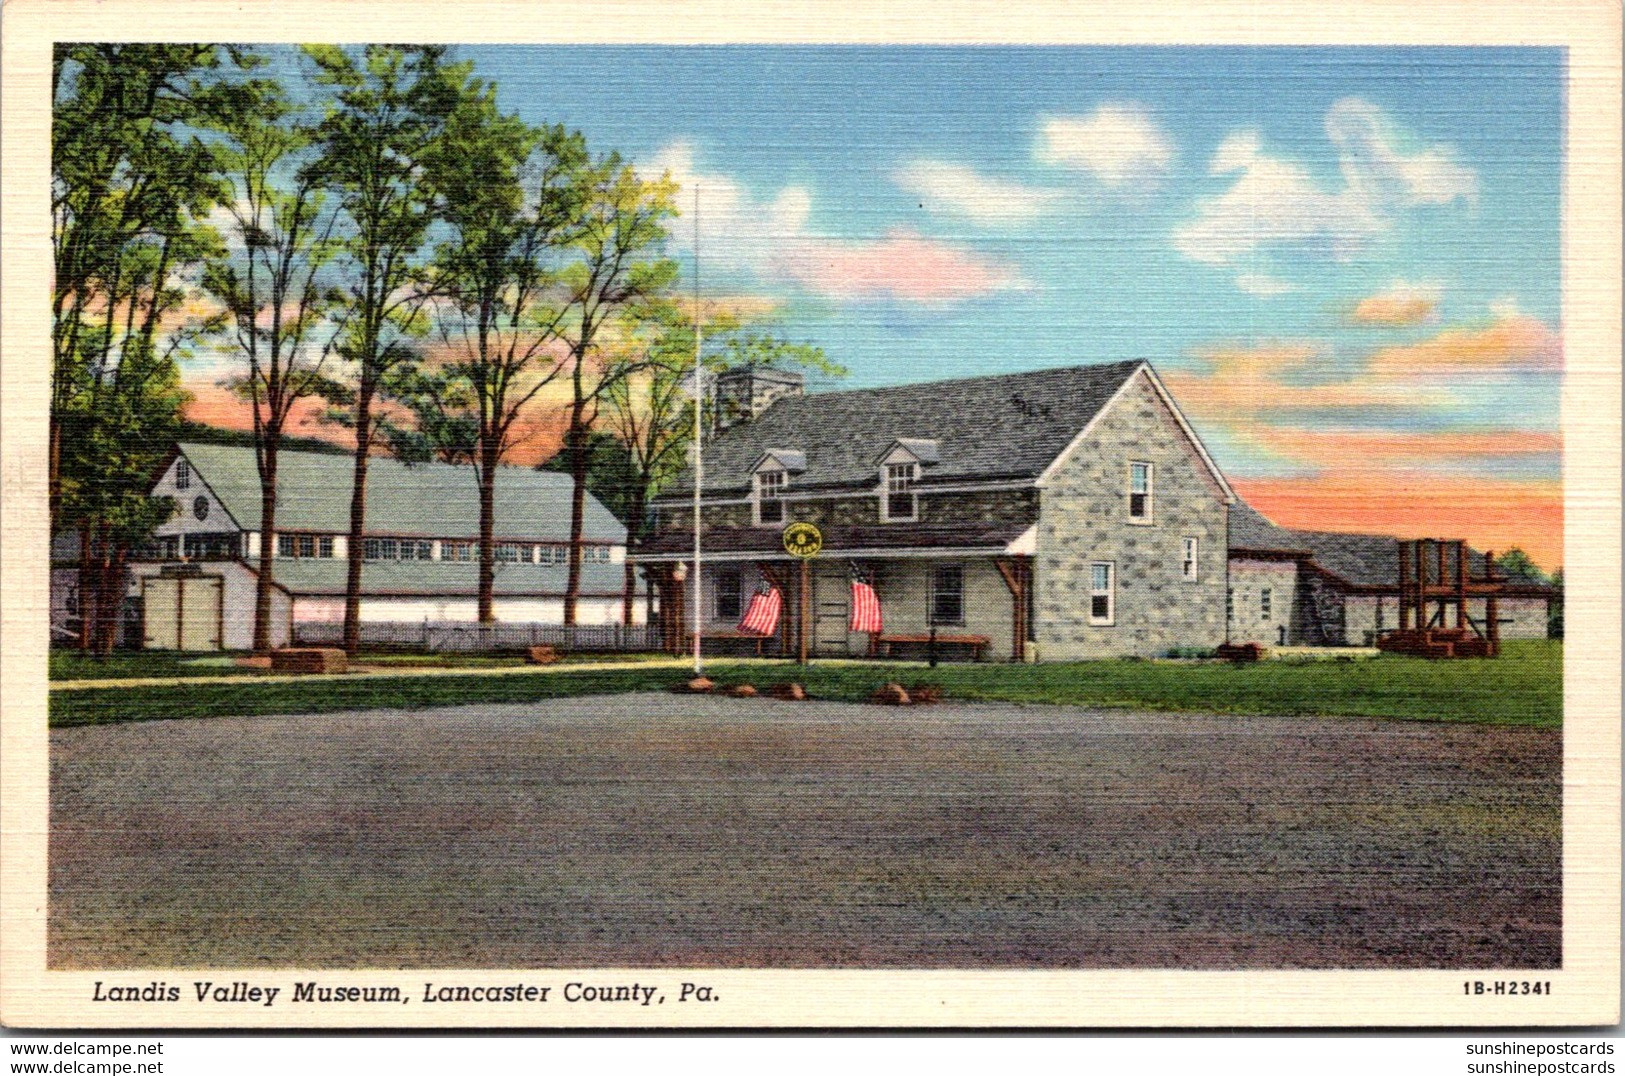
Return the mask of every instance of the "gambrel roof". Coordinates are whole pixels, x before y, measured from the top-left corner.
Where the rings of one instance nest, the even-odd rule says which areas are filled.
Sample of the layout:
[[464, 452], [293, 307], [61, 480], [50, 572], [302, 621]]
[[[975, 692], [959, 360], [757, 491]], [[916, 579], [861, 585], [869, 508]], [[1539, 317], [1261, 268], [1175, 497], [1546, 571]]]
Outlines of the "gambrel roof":
[[[704, 494], [747, 493], [754, 468], [770, 453], [799, 452], [807, 466], [794, 482], [798, 490], [874, 486], [879, 459], [899, 443], [920, 457], [935, 455], [918, 480], [921, 489], [967, 481], [1038, 480], [1142, 368], [1160, 393], [1164, 392], [1145, 361], [1129, 361], [848, 391], [819, 393], [779, 399], [755, 420], [733, 426], [704, 447]], [[668, 498], [692, 488], [692, 476], [686, 473], [669, 487]], [[1199, 446], [1195, 445], [1221, 486], [1225, 483]]]

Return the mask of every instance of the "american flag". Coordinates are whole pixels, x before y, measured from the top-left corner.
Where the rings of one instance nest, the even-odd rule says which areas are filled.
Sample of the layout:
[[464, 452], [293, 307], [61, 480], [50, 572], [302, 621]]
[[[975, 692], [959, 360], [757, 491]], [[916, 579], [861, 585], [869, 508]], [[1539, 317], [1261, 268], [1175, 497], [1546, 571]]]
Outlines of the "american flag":
[[876, 633], [882, 631], [882, 618], [880, 602], [870, 580], [855, 567], [852, 572], [851, 589], [851, 608], [849, 624], [849, 631]]
[[775, 587], [770, 587], [764, 590], [758, 590], [752, 597], [749, 605], [738, 627], [741, 632], [770, 636], [774, 634], [778, 626], [782, 602], [781, 592]]

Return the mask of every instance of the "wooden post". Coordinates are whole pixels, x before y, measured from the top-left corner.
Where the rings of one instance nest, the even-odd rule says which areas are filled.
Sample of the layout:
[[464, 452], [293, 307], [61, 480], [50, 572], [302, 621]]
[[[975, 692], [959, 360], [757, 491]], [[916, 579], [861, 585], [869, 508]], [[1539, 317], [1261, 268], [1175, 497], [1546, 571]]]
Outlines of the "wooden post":
[[807, 664], [809, 647], [808, 631], [810, 578], [810, 558], [801, 558], [798, 588], [798, 623], [797, 627], [798, 645], [798, 662], [803, 665]]
[[1499, 634], [1497, 589], [1494, 585], [1497, 581], [1494, 568], [1494, 551], [1487, 551], [1485, 555], [1486, 560], [1485, 571], [1485, 582], [1489, 585], [1486, 595], [1486, 636], [1488, 644], [1488, 656], [1497, 658], [1499, 651]]
[[1456, 628], [1465, 632], [1468, 625], [1467, 592], [1468, 578], [1468, 561], [1467, 548], [1464, 541], [1456, 540], [1455, 545], [1457, 572], [1456, 572], [1457, 610]]
[[1025, 621], [1026, 599], [1024, 571], [1025, 563], [1024, 557], [1014, 560], [995, 557], [994, 563], [1012, 596], [1012, 660], [1019, 662], [1024, 660], [1025, 641], [1027, 633]]
[[1414, 600], [1416, 620], [1416, 627], [1420, 630], [1427, 629], [1426, 602], [1426, 591], [1428, 571], [1426, 557], [1426, 539], [1417, 539], [1414, 548], [1415, 571], [1416, 575]]
[[1409, 542], [1401, 540], [1397, 543], [1398, 557], [1398, 588], [1399, 592], [1398, 611], [1398, 630], [1403, 631], [1408, 630], [1410, 626], [1408, 613], [1410, 597], [1410, 570], [1408, 554]]

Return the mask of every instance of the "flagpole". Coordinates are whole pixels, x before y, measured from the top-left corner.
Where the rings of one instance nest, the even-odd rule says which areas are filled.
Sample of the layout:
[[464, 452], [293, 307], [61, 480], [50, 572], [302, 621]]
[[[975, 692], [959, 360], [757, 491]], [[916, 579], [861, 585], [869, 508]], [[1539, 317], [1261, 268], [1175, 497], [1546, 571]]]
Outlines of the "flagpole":
[[693, 501], [694, 578], [693, 583], [693, 659], [696, 678], [703, 674], [702, 651], [701, 525], [702, 453], [703, 376], [701, 359], [702, 333], [700, 309], [700, 247], [699, 224], [699, 191], [697, 183], [694, 190], [694, 474]]

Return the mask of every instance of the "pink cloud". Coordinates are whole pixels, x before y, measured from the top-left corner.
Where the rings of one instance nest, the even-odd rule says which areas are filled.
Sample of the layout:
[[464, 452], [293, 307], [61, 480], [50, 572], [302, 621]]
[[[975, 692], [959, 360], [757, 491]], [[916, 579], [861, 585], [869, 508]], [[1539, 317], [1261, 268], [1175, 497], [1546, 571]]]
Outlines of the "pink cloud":
[[887, 299], [927, 303], [958, 302], [1003, 291], [1025, 290], [1031, 285], [1010, 267], [980, 258], [967, 250], [899, 228], [878, 241], [841, 240], [809, 237], [777, 255], [774, 267], [780, 274], [819, 294], [840, 300]]

